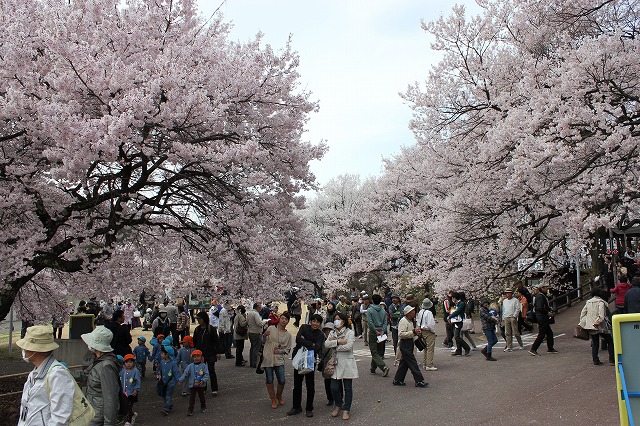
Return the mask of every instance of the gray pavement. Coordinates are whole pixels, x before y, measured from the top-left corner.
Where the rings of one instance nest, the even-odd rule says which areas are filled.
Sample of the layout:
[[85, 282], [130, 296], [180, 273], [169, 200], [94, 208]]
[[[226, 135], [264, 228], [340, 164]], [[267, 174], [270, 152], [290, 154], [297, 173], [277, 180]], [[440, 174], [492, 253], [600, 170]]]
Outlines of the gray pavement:
[[[386, 361], [391, 368], [390, 378], [369, 375], [370, 358], [362, 340], [357, 340], [355, 352], [361, 378], [354, 381], [354, 399], [350, 423], [356, 425], [390, 425], [400, 420], [411, 424], [452, 425], [470, 424], [479, 425], [614, 425], [619, 423], [616, 395], [614, 366], [592, 366], [589, 343], [571, 337], [583, 303], [559, 314], [554, 329], [558, 354], [547, 354], [545, 344], [539, 349], [540, 357], [533, 357], [526, 351], [503, 352], [504, 340], [493, 350], [498, 362], [487, 362], [478, 350], [469, 357], [452, 357], [447, 349], [441, 346], [445, 328], [440, 320], [435, 361], [438, 371], [423, 373], [430, 386], [425, 389], [416, 388], [409, 373], [406, 387], [396, 387], [391, 384], [394, 371], [392, 346], [388, 344]], [[305, 418], [304, 413], [291, 417], [285, 415], [291, 407], [292, 370], [287, 364], [286, 406], [271, 410], [264, 384], [264, 376], [247, 367], [234, 367], [234, 360], [222, 360], [216, 364], [220, 389], [218, 398], [208, 395], [208, 412], [198, 413], [199, 402], [193, 417], [186, 418], [187, 399], [176, 392], [173, 412], [167, 418], [158, 414], [163, 404], [154, 391], [155, 382], [147, 376], [136, 410], [139, 414], [136, 425], [187, 425], [200, 424], [253, 425], [343, 423], [342, 419], [329, 417], [331, 408], [327, 407], [322, 379], [316, 373], [316, 392], [314, 418]], [[479, 347], [485, 345], [485, 339], [478, 334], [473, 334]], [[536, 335], [524, 335], [527, 350]], [[606, 361], [607, 357], [603, 352], [602, 359]]]

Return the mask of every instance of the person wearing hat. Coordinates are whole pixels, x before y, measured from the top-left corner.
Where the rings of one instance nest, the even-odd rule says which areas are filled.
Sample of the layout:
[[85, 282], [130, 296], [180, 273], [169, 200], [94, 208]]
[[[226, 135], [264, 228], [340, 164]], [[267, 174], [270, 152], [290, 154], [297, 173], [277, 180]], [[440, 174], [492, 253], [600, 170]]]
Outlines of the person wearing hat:
[[496, 361], [496, 359], [492, 357], [492, 348], [498, 341], [496, 334], [496, 326], [498, 322], [497, 312], [494, 316], [489, 308], [489, 300], [483, 297], [480, 302], [479, 314], [482, 326], [482, 329], [487, 339], [487, 346], [480, 351], [485, 357], [487, 361]]
[[[345, 294], [339, 296], [339, 301], [337, 305], [336, 306], [336, 311], [342, 313], [348, 317], [348, 318], [351, 317], [351, 305], [347, 303], [347, 299]], [[329, 320], [331, 321], [334, 319], [330, 318]]]
[[140, 372], [143, 379], [145, 377], [147, 360], [152, 361], [153, 359], [148, 347], [146, 345], [146, 338], [143, 336], [139, 336], [137, 339], [137, 346], [133, 349], [133, 353], [135, 357], [136, 366]]
[[550, 325], [553, 317], [553, 312], [549, 305], [546, 294], [547, 286], [544, 284], [540, 284], [534, 288], [534, 295], [533, 304], [539, 330], [538, 334], [529, 352], [532, 356], [539, 356], [537, 350], [546, 336], [547, 348], [547, 352], [554, 354], [559, 352], [554, 347], [554, 339], [553, 332]]
[[398, 338], [398, 324], [403, 315], [400, 296], [395, 293], [391, 293], [391, 304], [388, 308], [388, 311], [390, 319], [390, 325], [391, 331], [394, 350], [394, 354], [397, 354]]
[[158, 315], [155, 319], [152, 324], [152, 331], [154, 336], [156, 337], [161, 334], [166, 337], [171, 335], [171, 325], [170, 321], [168, 317], [166, 308], [162, 305], [160, 305]]
[[433, 364], [436, 337], [435, 330], [435, 320], [433, 314], [430, 309], [432, 308], [433, 303], [428, 297], [422, 300], [421, 309], [417, 315], [416, 320], [416, 325], [421, 331], [421, 337], [425, 344], [423, 364], [424, 369], [428, 371], [436, 371], [437, 369]]
[[95, 358], [91, 366], [82, 373], [86, 378], [86, 397], [95, 410], [95, 417], [91, 425], [98, 425], [111, 426], [116, 424], [119, 404], [119, 378], [120, 366], [110, 344], [114, 335], [109, 329], [103, 326], [98, 326], [90, 333], [82, 334], [81, 338], [88, 347], [89, 351], [95, 353]]
[[[181, 373], [181, 374], [186, 370], [187, 366], [191, 363], [192, 359], [192, 352], [194, 351], [193, 344], [193, 338], [190, 336], [184, 336], [181, 342], [183, 346], [179, 349], [177, 354], [176, 361], [177, 364]], [[182, 396], [187, 396], [189, 388], [187, 383], [184, 383], [182, 390]]]
[[518, 318], [521, 313], [521, 304], [519, 300], [513, 297], [513, 289], [507, 288], [504, 292], [506, 296], [502, 301], [501, 306], [502, 318], [505, 325], [506, 341], [506, 346], [504, 350], [506, 352], [513, 352], [512, 346], [513, 338], [515, 336], [521, 350], [525, 350], [523, 344], [518, 327]]
[[140, 371], [135, 366], [135, 356], [132, 354], [126, 354], [123, 358], [123, 367], [120, 372], [119, 378], [122, 392], [121, 397], [121, 404], [120, 411], [126, 413], [123, 419], [125, 423], [124, 426], [130, 426], [135, 421], [134, 419], [137, 415], [133, 410], [133, 406], [138, 400], [138, 395], [141, 389], [141, 378]]
[[209, 372], [206, 364], [203, 360], [203, 353], [199, 350], [195, 349], [191, 354], [192, 360], [194, 362], [189, 363], [179, 379], [178, 384], [183, 383], [187, 386], [190, 391], [188, 412], [187, 410], [187, 416], [192, 416], [195, 406], [195, 398], [197, 394], [199, 398], [201, 410], [202, 413], [206, 412], [206, 400], [205, 396], [206, 384], [209, 378]]
[[[160, 414], [167, 415], [173, 410], [173, 394], [178, 382], [180, 375], [175, 359], [175, 349], [170, 344], [163, 344], [161, 348], [160, 363], [156, 372], [157, 386], [157, 393], [163, 400], [164, 404]], [[166, 341], [171, 336], [167, 336]]]
[[426, 387], [427, 385], [421, 372], [414, 354], [414, 337], [419, 336], [421, 332], [420, 328], [414, 327], [414, 319], [416, 315], [415, 307], [407, 305], [403, 310], [404, 316], [400, 321], [398, 327], [399, 338], [400, 340], [399, 346], [402, 357], [393, 381], [393, 385], [398, 386], [406, 386], [404, 380], [409, 369], [414, 377], [416, 387]]
[[[67, 391], [74, 388], [74, 380], [63, 365], [54, 358], [53, 351], [59, 347], [55, 342], [49, 326], [31, 326], [26, 329], [25, 336], [15, 343], [22, 351], [22, 358], [25, 362], [33, 364], [35, 368], [31, 371], [23, 388], [18, 426], [27, 425], [66, 425], [69, 421], [73, 407], [73, 393]], [[48, 383], [49, 391], [47, 391], [45, 383]]]

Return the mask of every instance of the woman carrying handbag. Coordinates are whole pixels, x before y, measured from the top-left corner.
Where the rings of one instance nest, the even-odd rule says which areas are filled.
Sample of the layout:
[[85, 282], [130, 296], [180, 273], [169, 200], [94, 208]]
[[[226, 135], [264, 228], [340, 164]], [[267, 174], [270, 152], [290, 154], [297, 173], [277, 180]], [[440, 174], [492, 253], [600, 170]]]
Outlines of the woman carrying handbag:
[[612, 366], [615, 363], [613, 343], [611, 334], [610, 321], [610, 315], [608, 311], [608, 304], [604, 299], [609, 296], [606, 290], [598, 288], [594, 288], [591, 292], [591, 297], [586, 303], [580, 314], [579, 326], [588, 331], [591, 338], [592, 360], [594, 365], [603, 365], [599, 358], [599, 348], [600, 336], [607, 343], [609, 356], [609, 362]]

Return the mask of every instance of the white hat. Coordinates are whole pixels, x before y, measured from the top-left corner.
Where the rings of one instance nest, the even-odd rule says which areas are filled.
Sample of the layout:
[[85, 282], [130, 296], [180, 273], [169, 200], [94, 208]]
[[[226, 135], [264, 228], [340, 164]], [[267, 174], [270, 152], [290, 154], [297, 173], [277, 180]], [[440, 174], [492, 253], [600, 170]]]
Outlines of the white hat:
[[90, 333], [82, 334], [81, 337], [82, 339], [89, 347], [101, 352], [112, 352], [113, 349], [110, 344], [113, 338], [113, 333], [109, 329], [104, 326], [98, 326]]
[[328, 322], [324, 324], [322, 328], [325, 329], [329, 329], [334, 330], [335, 328], [335, 326], [333, 322]]
[[429, 298], [426, 298], [422, 300], [422, 305], [421, 305], [423, 309], [429, 309], [433, 307], [433, 303], [432, 302]]
[[405, 306], [405, 307], [403, 311], [404, 315], [406, 315], [413, 310], [414, 310], [414, 307], [412, 306], [409, 305]]
[[22, 349], [29, 351], [44, 353], [52, 351], [58, 348], [60, 346], [54, 342], [51, 326], [37, 325], [39, 326], [32, 326], [28, 328], [24, 337], [16, 342], [16, 345]]

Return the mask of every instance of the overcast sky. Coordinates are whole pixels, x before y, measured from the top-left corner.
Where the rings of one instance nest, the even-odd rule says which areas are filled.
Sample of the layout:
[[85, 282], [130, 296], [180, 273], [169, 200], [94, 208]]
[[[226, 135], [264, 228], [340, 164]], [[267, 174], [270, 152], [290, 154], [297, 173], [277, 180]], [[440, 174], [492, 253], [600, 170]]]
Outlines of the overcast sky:
[[[430, 49], [431, 37], [420, 28], [420, 20], [430, 21], [443, 14], [448, 15], [454, 4], [465, 4], [468, 14], [479, 10], [473, 0], [262, 0], [227, 0], [220, 8], [227, 22], [233, 22], [232, 39], [246, 41], [253, 39], [258, 31], [264, 34], [263, 42], [269, 44], [276, 50], [282, 49], [291, 34], [293, 48], [299, 53], [301, 82], [320, 104], [320, 111], [311, 116], [305, 139], [315, 143], [325, 140], [330, 149], [323, 159], [311, 166], [320, 184], [325, 184], [332, 178], [344, 173], [359, 174], [362, 178], [379, 175], [382, 170], [382, 158], [388, 158], [399, 151], [400, 146], [414, 144], [413, 136], [408, 127], [411, 111], [397, 93], [405, 91], [409, 83], [425, 80], [429, 67], [439, 59]], [[207, 18], [220, 6], [223, 0], [198, 0], [202, 12]]]

